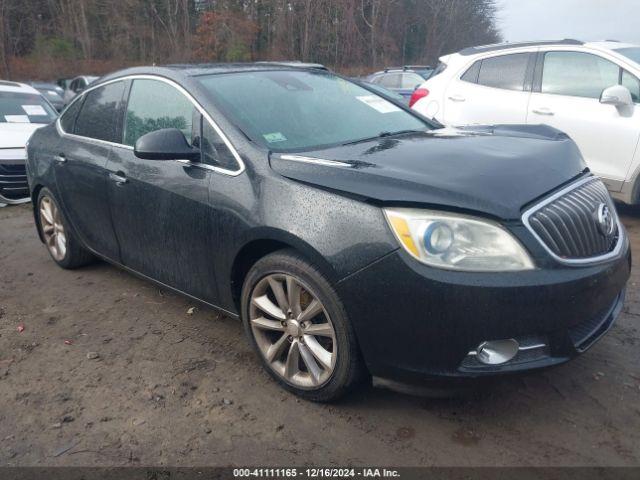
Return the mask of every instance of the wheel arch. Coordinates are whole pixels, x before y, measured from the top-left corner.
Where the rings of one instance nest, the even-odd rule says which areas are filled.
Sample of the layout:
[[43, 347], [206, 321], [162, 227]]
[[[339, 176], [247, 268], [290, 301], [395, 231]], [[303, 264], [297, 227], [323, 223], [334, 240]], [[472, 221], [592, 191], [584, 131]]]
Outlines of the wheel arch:
[[42, 235], [40, 220], [38, 213], [38, 198], [40, 193], [43, 188], [45, 188], [43, 184], [36, 184], [33, 188], [31, 194], [31, 199], [33, 207], [33, 211], [34, 219], [38, 236], [41, 242], [44, 243], [44, 239]]
[[310, 262], [332, 283], [337, 282], [337, 274], [333, 266], [314, 248], [304, 241], [287, 232], [279, 230], [262, 230], [258, 231], [239, 248], [234, 257], [230, 271], [230, 283], [232, 299], [235, 306], [240, 313], [240, 300], [244, 279], [253, 265], [262, 258], [277, 251], [287, 249], [294, 250]]

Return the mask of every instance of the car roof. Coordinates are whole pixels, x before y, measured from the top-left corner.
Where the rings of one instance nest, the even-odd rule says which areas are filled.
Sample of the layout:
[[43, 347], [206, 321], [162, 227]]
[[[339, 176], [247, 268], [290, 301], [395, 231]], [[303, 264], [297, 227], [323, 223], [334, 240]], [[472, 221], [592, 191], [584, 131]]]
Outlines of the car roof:
[[548, 40], [536, 41], [514, 42], [507, 42], [496, 44], [471, 47], [462, 50], [456, 53], [462, 56], [470, 56], [489, 52], [527, 47], [546, 46], [582, 46], [605, 50], [613, 50], [625, 48], [639, 47], [636, 44], [626, 43], [615, 40], [609, 40], [585, 42], [574, 39], [564, 39], [562, 40]]
[[264, 71], [301, 71], [305, 70], [309, 71], [326, 73], [326, 70], [313, 66], [309, 67], [303, 66], [294, 66], [279, 62], [256, 62], [246, 63], [215, 63], [193, 64], [173, 64], [162, 66], [152, 66], [134, 67], [114, 72], [102, 77], [90, 86], [102, 84], [101, 83], [123, 77], [135, 75], [153, 75], [160, 76], [175, 80], [183, 79], [186, 77], [195, 77], [205, 75], [210, 75], [234, 73]]
[[309, 68], [313, 69], [330, 70], [322, 64], [316, 63], [312, 63], [296, 61], [258, 61], [257, 64], [277, 65], [288, 66], [298, 68], [304, 68], [302, 69]]
[[628, 48], [639, 47], [639, 45], [617, 41], [618, 40], [604, 40], [602, 41], [585, 42], [585, 46], [601, 49], [615, 50], [617, 49]]
[[158, 67], [179, 71], [188, 76], [195, 76], [211, 74], [235, 73], [249, 71], [295, 70], [318, 70], [325, 69], [321, 64], [309, 64], [289, 62], [268, 62], [220, 63], [186, 64], [171, 64], [164, 67]]
[[3, 80], [0, 80], [0, 91], [4, 92], [23, 93], [27, 93], [36, 94], [40, 95], [40, 92], [31, 86], [21, 83]]
[[[380, 75], [390, 73], [414, 73], [418, 74], [417, 70], [421, 69], [422, 67], [412, 67], [406, 66], [408, 67], [393, 67], [385, 68], [384, 70], [375, 72], [369, 76], [376, 75]], [[425, 68], [431, 68], [429, 67], [423, 67]]]
[[584, 45], [583, 41], [572, 39], [563, 39], [561, 40], [546, 40], [536, 41], [514, 42], [508, 42], [470, 47], [464, 49], [458, 52], [459, 55], [466, 56], [474, 55], [482, 53], [511, 49], [516, 48], [541, 46], [560, 45]]

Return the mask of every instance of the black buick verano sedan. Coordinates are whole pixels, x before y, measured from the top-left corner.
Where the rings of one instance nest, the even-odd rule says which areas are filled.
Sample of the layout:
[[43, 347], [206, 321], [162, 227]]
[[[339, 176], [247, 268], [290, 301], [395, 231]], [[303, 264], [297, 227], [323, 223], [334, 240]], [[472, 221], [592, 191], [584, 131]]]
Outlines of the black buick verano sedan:
[[631, 263], [627, 237], [604, 185], [587, 171], [577, 147], [566, 135], [545, 126], [504, 126], [444, 129], [370, 90], [326, 71], [265, 64], [139, 67], [105, 76], [77, 97], [55, 123], [36, 132], [28, 145], [28, 172], [38, 232], [54, 260], [63, 268], [77, 268], [98, 257], [242, 319], [249, 338], [269, 373], [285, 388], [311, 400], [333, 400], [368, 375], [404, 386], [435, 377], [472, 377], [544, 367], [563, 362], [587, 349], [610, 328], [622, 306]]

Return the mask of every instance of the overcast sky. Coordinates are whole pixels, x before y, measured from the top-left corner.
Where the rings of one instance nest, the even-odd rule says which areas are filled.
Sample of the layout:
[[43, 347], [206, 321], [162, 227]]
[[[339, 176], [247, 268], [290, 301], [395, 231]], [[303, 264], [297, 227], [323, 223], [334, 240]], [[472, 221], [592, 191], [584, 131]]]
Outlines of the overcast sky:
[[498, 15], [499, 19], [498, 24], [506, 41], [572, 38], [583, 40], [592, 40], [615, 39], [640, 44], [640, 29], [638, 23], [640, 16], [640, 0], [498, 0], [499, 10]]

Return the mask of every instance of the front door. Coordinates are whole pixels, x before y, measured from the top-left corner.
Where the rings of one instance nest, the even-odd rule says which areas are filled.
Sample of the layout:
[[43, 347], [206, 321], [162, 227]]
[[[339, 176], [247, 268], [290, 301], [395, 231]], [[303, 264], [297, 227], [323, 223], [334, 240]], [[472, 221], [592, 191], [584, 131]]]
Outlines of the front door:
[[569, 51], [549, 51], [544, 54], [541, 79], [531, 98], [527, 120], [529, 124], [547, 124], [567, 133], [577, 144], [589, 168], [596, 174], [602, 177], [611, 191], [619, 191], [626, 176], [637, 146], [640, 133], [640, 110], [637, 105], [630, 110], [620, 110], [614, 106], [601, 104], [599, 100], [603, 89], [621, 83], [630, 89], [635, 102], [639, 102], [640, 90], [638, 79], [611, 61], [590, 53]]
[[209, 185], [215, 172], [193, 163], [173, 160], [144, 160], [136, 157], [133, 150], [136, 140], [146, 133], [165, 128], [179, 128], [191, 144], [198, 143], [201, 126], [200, 114], [191, 101], [171, 84], [155, 79], [133, 79], [124, 122], [123, 146], [113, 148], [113, 154], [107, 166], [109, 173], [109, 196], [114, 227], [121, 247], [122, 264], [140, 273], [193, 296], [215, 303], [218, 297], [215, 279], [214, 265], [217, 248], [212, 238], [213, 222], [209, 205]]

